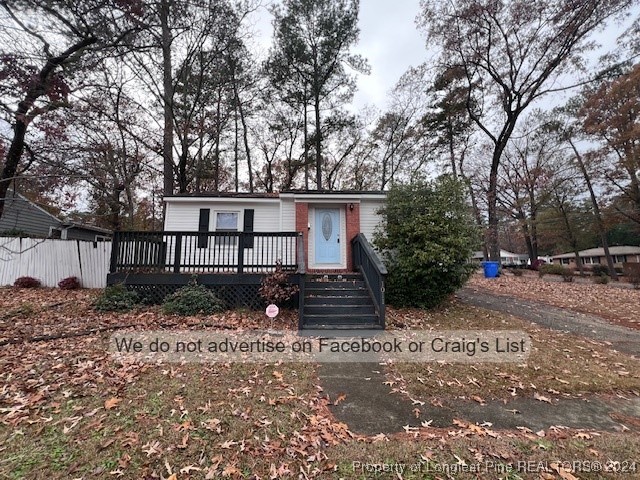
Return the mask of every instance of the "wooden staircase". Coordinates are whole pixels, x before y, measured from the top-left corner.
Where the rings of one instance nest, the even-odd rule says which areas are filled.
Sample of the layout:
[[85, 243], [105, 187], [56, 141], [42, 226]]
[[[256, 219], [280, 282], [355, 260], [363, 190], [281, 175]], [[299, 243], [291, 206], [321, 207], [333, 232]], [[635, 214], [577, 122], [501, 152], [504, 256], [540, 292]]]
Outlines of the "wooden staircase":
[[304, 282], [304, 300], [301, 325], [305, 329], [380, 329], [384, 328], [369, 289], [361, 272], [344, 274], [322, 274], [306, 275]]

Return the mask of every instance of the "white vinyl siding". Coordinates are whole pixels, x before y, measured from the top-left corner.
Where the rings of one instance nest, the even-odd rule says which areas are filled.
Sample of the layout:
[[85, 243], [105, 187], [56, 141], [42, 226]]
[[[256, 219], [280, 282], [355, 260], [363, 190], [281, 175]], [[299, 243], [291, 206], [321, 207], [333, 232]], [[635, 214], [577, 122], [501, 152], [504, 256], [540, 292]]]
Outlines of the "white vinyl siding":
[[[189, 264], [217, 264], [216, 272], [235, 271], [239, 250], [235, 237], [232, 241], [208, 241], [208, 248], [196, 248], [200, 209], [210, 209], [209, 232], [217, 232], [220, 217], [232, 222], [232, 217], [224, 214], [237, 214], [237, 231], [242, 231], [244, 226], [244, 212], [248, 209], [254, 210], [253, 233], [268, 232], [279, 232], [280, 212], [279, 202], [268, 199], [241, 200], [229, 198], [212, 197], [193, 200], [167, 201], [165, 224], [165, 231], [195, 232], [193, 236], [182, 238], [182, 257], [183, 271], [188, 271]], [[252, 259], [261, 264], [274, 264], [279, 258], [288, 261], [293, 257], [295, 250], [284, 252], [280, 244], [264, 238], [254, 238], [253, 248], [244, 248], [245, 268]], [[167, 263], [172, 263], [174, 256], [174, 246], [170, 242], [167, 248]]]
[[289, 199], [281, 199], [280, 213], [281, 217], [280, 221], [281, 231], [286, 232], [292, 232], [296, 231], [296, 221], [295, 216], [296, 214], [295, 203], [292, 197]]
[[360, 230], [371, 244], [373, 241], [374, 233], [382, 218], [377, 212], [384, 204], [383, 200], [377, 200], [363, 199], [360, 204]]
[[198, 228], [200, 209], [207, 208], [211, 210], [210, 221], [210, 230], [215, 231], [215, 212], [238, 212], [238, 229], [242, 230], [244, 223], [244, 209], [254, 209], [254, 232], [279, 232], [280, 218], [279, 202], [263, 202], [259, 200], [248, 202], [235, 201], [231, 199], [215, 197], [210, 200], [205, 199], [195, 202], [181, 202], [167, 201], [164, 231], [175, 231], [196, 232]]

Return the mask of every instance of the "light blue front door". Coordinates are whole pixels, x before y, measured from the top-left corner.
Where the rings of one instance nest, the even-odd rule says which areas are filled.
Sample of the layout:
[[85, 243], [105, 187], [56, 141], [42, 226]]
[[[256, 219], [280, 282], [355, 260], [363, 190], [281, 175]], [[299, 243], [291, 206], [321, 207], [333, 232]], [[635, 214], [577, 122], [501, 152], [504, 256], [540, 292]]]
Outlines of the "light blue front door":
[[340, 213], [339, 209], [322, 208], [324, 209], [315, 209], [315, 264], [340, 264], [341, 259], [340, 250]]

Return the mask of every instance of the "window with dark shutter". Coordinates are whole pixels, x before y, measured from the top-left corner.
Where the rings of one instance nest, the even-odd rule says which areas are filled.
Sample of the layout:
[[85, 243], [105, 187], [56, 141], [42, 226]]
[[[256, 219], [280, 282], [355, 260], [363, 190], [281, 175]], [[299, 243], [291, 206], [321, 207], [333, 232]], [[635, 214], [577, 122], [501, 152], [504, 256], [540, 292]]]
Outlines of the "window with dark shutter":
[[[243, 233], [247, 234], [252, 234], [254, 230], [254, 209], [245, 209], [244, 212]], [[244, 248], [254, 248], [254, 235], [246, 235], [244, 238]]]
[[210, 215], [210, 209], [200, 209], [199, 214], [199, 220], [198, 231], [206, 233], [198, 236], [198, 248], [208, 248], [208, 238]]

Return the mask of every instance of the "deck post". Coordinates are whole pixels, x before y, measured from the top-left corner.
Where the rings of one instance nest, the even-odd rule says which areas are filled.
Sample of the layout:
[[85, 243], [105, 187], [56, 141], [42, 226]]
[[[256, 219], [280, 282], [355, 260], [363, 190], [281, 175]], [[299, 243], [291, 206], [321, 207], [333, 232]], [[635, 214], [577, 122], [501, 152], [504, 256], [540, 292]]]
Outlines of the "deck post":
[[180, 273], [181, 260], [182, 246], [182, 233], [175, 233], [175, 243], [174, 260], [174, 264], [173, 269], [174, 273]]
[[111, 245], [112, 248], [110, 258], [110, 273], [116, 273], [117, 269], [118, 256], [118, 252], [121, 232], [119, 231], [115, 231], [113, 237]]
[[242, 232], [240, 232], [238, 240], [238, 256], [237, 273], [243, 273], [244, 265], [245, 238], [245, 234]]

